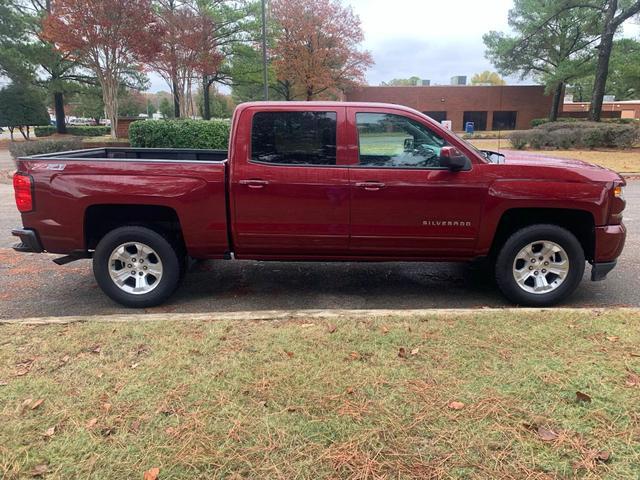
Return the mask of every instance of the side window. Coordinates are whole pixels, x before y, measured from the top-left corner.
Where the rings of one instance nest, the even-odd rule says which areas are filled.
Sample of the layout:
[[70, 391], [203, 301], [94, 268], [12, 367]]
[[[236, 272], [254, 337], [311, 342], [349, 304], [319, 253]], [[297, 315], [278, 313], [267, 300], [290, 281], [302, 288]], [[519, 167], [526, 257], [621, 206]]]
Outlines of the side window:
[[294, 165], [336, 165], [336, 134], [337, 116], [336, 112], [297, 111], [295, 112], [257, 112], [253, 117], [251, 141], [251, 160], [264, 163]]
[[440, 154], [442, 147], [447, 145], [447, 142], [422, 124], [411, 119], [400, 115], [377, 113], [356, 113], [356, 120], [359, 137], [359, 165], [373, 167], [414, 168], [442, 168], [440, 162]]

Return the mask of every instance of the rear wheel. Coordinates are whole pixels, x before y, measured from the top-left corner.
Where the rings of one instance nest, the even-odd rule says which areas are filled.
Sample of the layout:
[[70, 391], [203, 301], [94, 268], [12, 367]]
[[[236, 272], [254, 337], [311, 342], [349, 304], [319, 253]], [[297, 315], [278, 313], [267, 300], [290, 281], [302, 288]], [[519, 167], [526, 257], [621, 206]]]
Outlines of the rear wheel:
[[496, 265], [496, 280], [500, 289], [507, 298], [516, 304], [541, 307], [555, 304], [565, 299], [576, 289], [582, 278], [585, 266], [585, 256], [581, 244], [573, 234], [564, 228], [554, 225], [539, 224], [527, 227], [516, 232], [506, 241], [497, 258]]
[[159, 305], [167, 299], [177, 287], [181, 274], [181, 264], [175, 249], [169, 241], [157, 232], [147, 228], [136, 226], [128, 226], [115, 229], [105, 235], [98, 244], [94, 253], [93, 262], [94, 276], [101, 289], [111, 298], [122, 305], [141, 308]]

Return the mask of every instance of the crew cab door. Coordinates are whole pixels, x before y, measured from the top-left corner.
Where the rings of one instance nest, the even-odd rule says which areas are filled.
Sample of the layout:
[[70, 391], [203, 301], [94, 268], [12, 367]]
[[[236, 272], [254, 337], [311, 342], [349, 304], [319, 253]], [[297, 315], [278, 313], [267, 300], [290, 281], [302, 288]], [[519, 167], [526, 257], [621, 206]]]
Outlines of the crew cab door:
[[346, 109], [342, 107], [306, 107], [293, 105], [285, 107], [252, 107], [244, 112], [238, 126], [232, 160], [231, 191], [234, 249], [239, 258], [246, 256], [257, 258], [273, 256], [280, 258], [308, 258], [320, 255], [343, 255], [348, 253], [349, 230], [349, 168], [344, 164], [344, 129], [339, 127], [345, 122]]
[[350, 249], [354, 255], [402, 257], [465, 258], [473, 253], [479, 231], [480, 212], [487, 193], [487, 184], [478, 178], [477, 170], [470, 160], [467, 168], [454, 173], [440, 164], [440, 150], [449, 143], [422, 118], [409, 112], [378, 108], [349, 107], [348, 114], [352, 137], [348, 140], [355, 145], [350, 176], [351, 192], [351, 236]]

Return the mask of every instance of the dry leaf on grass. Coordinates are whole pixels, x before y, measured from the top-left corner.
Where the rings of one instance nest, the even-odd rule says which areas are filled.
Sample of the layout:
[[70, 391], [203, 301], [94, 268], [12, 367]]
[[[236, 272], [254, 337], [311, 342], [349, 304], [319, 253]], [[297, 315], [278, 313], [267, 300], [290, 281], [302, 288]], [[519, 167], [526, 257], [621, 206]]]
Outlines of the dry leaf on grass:
[[412, 349], [410, 353], [413, 356], [417, 355], [419, 352], [419, 348], [417, 347], [413, 349]]
[[154, 467], [144, 472], [143, 480], [157, 480], [159, 477], [160, 470], [158, 467]]
[[44, 464], [40, 464], [35, 466], [34, 466], [32, 470], [30, 471], [30, 475], [33, 477], [39, 477], [45, 475], [48, 471], [48, 465]]
[[86, 426], [87, 428], [91, 428], [95, 426], [97, 424], [98, 420], [98, 419], [94, 417], [94, 418], [91, 419], [87, 421]]
[[110, 403], [103, 403], [101, 406], [101, 410], [106, 413], [107, 413], [111, 410], [112, 406]]
[[610, 342], [614, 343], [619, 341], [619, 337], [617, 336], [607, 336], [606, 339]]
[[30, 409], [33, 410], [37, 409], [38, 408], [43, 404], [44, 400], [45, 399], [38, 399], [30, 405]]
[[4, 381], [0, 381], [0, 386], [7, 386], [8, 384], [8, 382]]
[[56, 428], [55, 426], [52, 426], [43, 433], [43, 436], [49, 438], [53, 436], [55, 434]]
[[402, 358], [406, 358], [407, 356], [406, 349], [404, 347], [400, 347], [398, 353], [398, 357]]
[[334, 333], [336, 331], [337, 327], [335, 324], [329, 324], [327, 327], [328, 334], [329, 333]]
[[591, 396], [589, 396], [589, 395], [579, 391], [577, 391], [576, 394], [576, 401], [581, 402], [591, 402]]
[[625, 384], [628, 387], [636, 387], [640, 386], [640, 375], [636, 374], [635, 372], [629, 371], [626, 379]]
[[448, 404], [448, 408], [454, 410], [460, 410], [464, 408], [465, 406], [466, 405], [462, 402], [457, 401], [453, 401]]
[[101, 345], [98, 344], [91, 346], [90, 349], [89, 349], [91, 353], [98, 354], [101, 352]]
[[607, 462], [609, 461], [611, 456], [610, 452], [606, 451], [598, 451], [595, 458], [597, 460], [601, 462]]
[[537, 433], [539, 438], [544, 441], [553, 441], [557, 439], [558, 438], [558, 434], [552, 430], [546, 428], [538, 425], [537, 429]]
[[285, 351], [286, 355], [290, 358], [294, 357], [294, 352], [290, 351]]
[[64, 355], [66, 356], [63, 356], [61, 360], [62, 360], [62, 362], [66, 364], [67, 363], [69, 362], [70, 358], [70, 356], [68, 355]]
[[382, 333], [386, 335], [389, 331], [388, 327], [384, 326], [382, 326], [381, 329]]

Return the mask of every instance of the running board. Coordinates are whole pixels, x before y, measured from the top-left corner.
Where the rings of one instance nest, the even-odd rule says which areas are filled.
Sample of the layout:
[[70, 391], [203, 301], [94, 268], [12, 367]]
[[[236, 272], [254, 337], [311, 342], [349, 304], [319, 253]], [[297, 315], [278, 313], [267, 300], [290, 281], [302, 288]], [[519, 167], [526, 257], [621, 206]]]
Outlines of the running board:
[[59, 265], [65, 265], [72, 262], [82, 259], [87, 259], [92, 258], [94, 252], [84, 251], [74, 251], [68, 255], [54, 259], [53, 262]]

